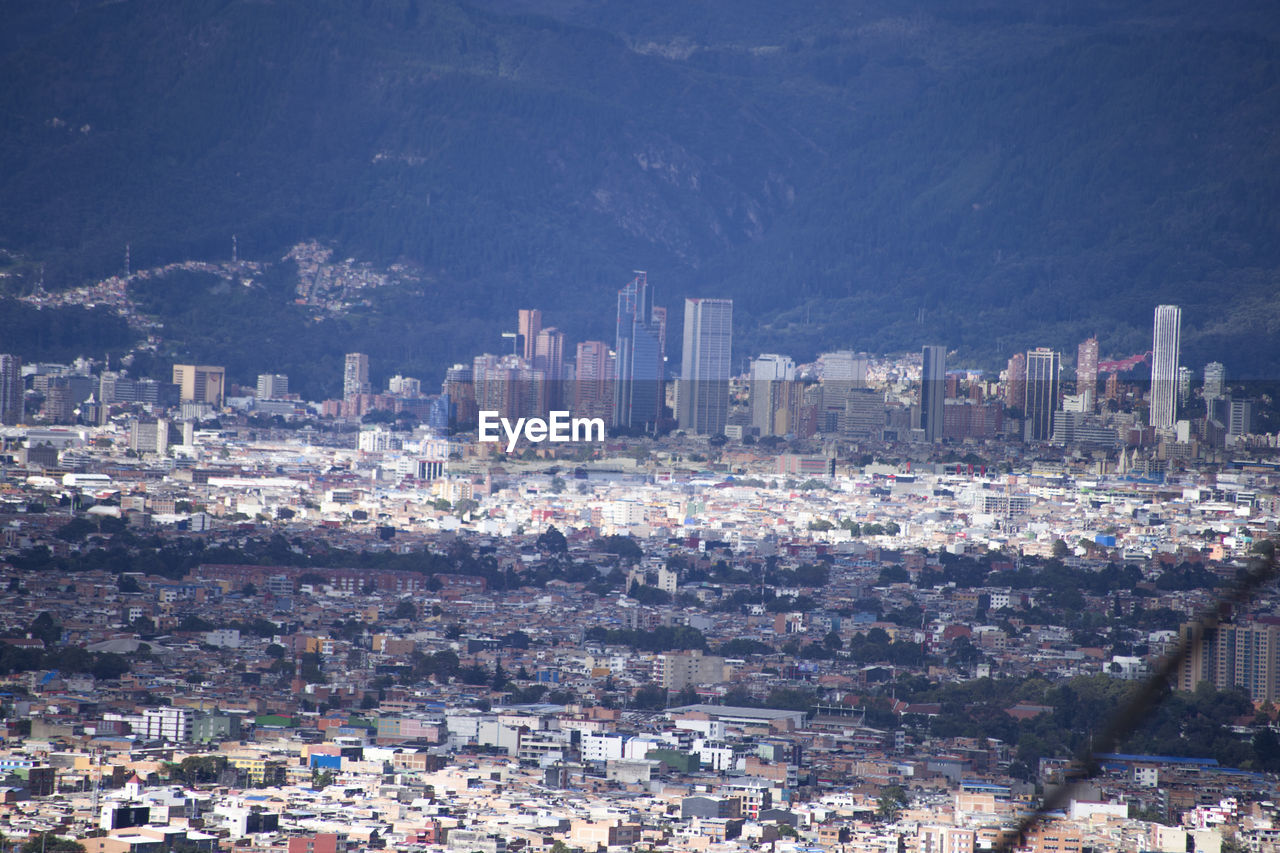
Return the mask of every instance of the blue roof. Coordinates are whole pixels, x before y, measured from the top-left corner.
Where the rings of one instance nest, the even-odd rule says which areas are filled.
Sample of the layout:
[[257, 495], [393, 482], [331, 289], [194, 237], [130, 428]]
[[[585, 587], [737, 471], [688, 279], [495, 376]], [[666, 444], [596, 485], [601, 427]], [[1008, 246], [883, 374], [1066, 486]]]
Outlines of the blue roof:
[[1218, 766], [1218, 760], [1210, 758], [1200, 758], [1151, 755], [1108, 753], [1097, 753], [1094, 757], [1101, 761], [1112, 761], [1132, 763], [1136, 762], [1212, 766]]

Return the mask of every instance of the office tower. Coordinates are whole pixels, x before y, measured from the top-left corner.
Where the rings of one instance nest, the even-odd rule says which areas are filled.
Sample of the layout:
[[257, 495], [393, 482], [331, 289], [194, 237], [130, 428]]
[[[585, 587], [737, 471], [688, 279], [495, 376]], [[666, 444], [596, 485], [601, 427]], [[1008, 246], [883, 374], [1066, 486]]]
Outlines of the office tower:
[[531, 362], [535, 359], [537, 338], [542, 329], [542, 315], [540, 309], [518, 309], [517, 336], [517, 352], [527, 360]]
[[222, 407], [225, 382], [225, 371], [222, 367], [174, 364], [172, 372], [173, 385], [179, 386], [179, 402], [202, 402], [218, 407]]
[[1177, 305], [1160, 305], [1155, 309], [1153, 335], [1149, 425], [1160, 428], [1172, 428], [1176, 417], [1177, 395], [1177, 373], [1179, 362], [1180, 324], [1181, 311]]
[[1206, 401], [1224, 397], [1225, 369], [1223, 364], [1219, 362], [1210, 362], [1204, 366], [1204, 377], [1203, 396]]
[[663, 401], [662, 387], [664, 374], [665, 312], [654, 307], [652, 290], [643, 271], [637, 271], [636, 277], [618, 292], [615, 357], [614, 406], [613, 422], [617, 426], [636, 429], [653, 430], [657, 425]]
[[785, 393], [785, 386], [795, 380], [795, 363], [790, 357], [776, 354], [763, 354], [751, 362], [750, 402], [751, 422], [761, 436], [776, 435], [776, 416]]
[[1005, 389], [1005, 404], [1007, 408], [1013, 408], [1022, 409], [1026, 401], [1026, 356], [1022, 353], [1017, 353], [1009, 359], [1006, 370]]
[[343, 395], [344, 399], [360, 394], [367, 394], [371, 392], [371, 387], [369, 377], [369, 358], [367, 354], [359, 353], [348, 353], [345, 358], [343, 380]]
[[288, 385], [288, 376], [279, 374], [260, 374], [257, 379], [256, 398], [263, 400], [282, 400], [287, 398], [289, 394]]
[[817, 360], [819, 373], [825, 388], [831, 383], [845, 383], [842, 388], [860, 388], [866, 385], [868, 366], [868, 357], [863, 354], [858, 354], [848, 350], [843, 350], [821, 354]]
[[564, 377], [564, 334], [555, 327], [547, 327], [537, 333], [532, 364], [534, 368], [543, 372], [547, 386], [547, 402], [549, 409], [558, 409], [564, 401], [563, 383]]
[[844, 411], [839, 418], [839, 431], [846, 438], [880, 440], [886, 423], [886, 407], [883, 393], [874, 389], [864, 388], [851, 388], [844, 395]]
[[75, 417], [74, 411], [76, 402], [73, 398], [73, 391], [67, 377], [63, 376], [52, 377], [46, 389], [43, 410], [44, 416], [54, 423], [64, 424], [75, 422]]
[[21, 360], [19, 356], [10, 354], [0, 354], [0, 424], [13, 425], [23, 423], [25, 419], [24, 398], [24, 384], [21, 373]]
[[139, 454], [146, 454], [167, 455], [169, 443], [169, 421], [165, 419], [157, 420], [134, 420], [130, 426], [129, 449]]
[[1091, 410], [1096, 399], [1096, 391], [1098, 371], [1098, 340], [1095, 336], [1080, 343], [1077, 351], [1076, 394], [1086, 395], [1085, 406]]
[[687, 298], [685, 304], [681, 384], [677, 395], [679, 427], [700, 434], [712, 435], [723, 433], [728, 413], [728, 388], [731, 366], [732, 324], [732, 299]]
[[1054, 412], [1058, 409], [1060, 356], [1057, 352], [1047, 348], [1038, 348], [1026, 354], [1025, 402], [1024, 406], [1025, 428], [1024, 434], [1028, 441], [1049, 441], [1052, 435]]
[[1232, 399], [1226, 402], [1226, 417], [1225, 424], [1227, 428], [1227, 435], [1232, 436], [1250, 435], [1253, 431], [1254, 406], [1252, 400], [1240, 399]]
[[607, 344], [601, 341], [585, 341], [577, 344], [575, 364], [575, 379], [573, 383], [572, 406], [575, 414], [584, 417], [602, 417], [608, 424], [613, 420], [613, 397], [614, 357]]
[[936, 443], [942, 440], [945, 414], [945, 348], [940, 346], [924, 346], [922, 352], [922, 368], [920, 410], [920, 425], [928, 442]]

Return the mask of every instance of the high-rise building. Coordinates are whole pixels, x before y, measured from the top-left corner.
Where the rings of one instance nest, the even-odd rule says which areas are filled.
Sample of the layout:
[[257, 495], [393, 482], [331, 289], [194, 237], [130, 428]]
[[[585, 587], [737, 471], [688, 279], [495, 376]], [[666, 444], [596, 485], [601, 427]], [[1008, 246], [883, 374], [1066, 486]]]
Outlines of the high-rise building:
[[1006, 370], [1004, 397], [1006, 407], [1022, 409], [1026, 401], [1026, 356], [1022, 353], [1016, 353], [1009, 359]]
[[1280, 626], [1248, 622], [1239, 624], [1221, 624], [1207, 631], [1198, 623], [1185, 623], [1180, 628], [1180, 639], [1188, 648], [1188, 653], [1176, 671], [1176, 687], [1182, 691], [1194, 691], [1197, 685], [1207, 681], [1220, 690], [1228, 690], [1239, 685], [1246, 688], [1255, 702], [1273, 702], [1280, 698]]
[[662, 387], [664, 376], [665, 312], [653, 306], [653, 293], [644, 271], [637, 271], [635, 278], [618, 292], [616, 332], [613, 424], [623, 427], [651, 430], [657, 427], [663, 400]]
[[1052, 438], [1054, 412], [1058, 409], [1060, 356], [1058, 352], [1043, 347], [1026, 352], [1026, 366], [1024, 414], [1025, 422], [1024, 434], [1028, 441], [1048, 441]]
[[534, 361], [536, 354], [537, 339], [542, 329], [542, 315], [540, 309], [518, 309], [517, 342], [517, 351], [527, 360]]
[[1204, 366], [1204, 377], [1203, 396], [1206, 401], [1224, 397], [1225, 369], [1223, 364], [1219, 362], [1210, 362]]
[[1180, 405], [1185, 405], [1190, 398], [1194, 373], [1190, 368], [1183, 366], [1179, 366], [1177, 372], [1177, 378], [1178, 400]]
[[216, 407], [222, 407], [225, 385], [225, 371], [223, 367], [175, 364], [172, 370], [172, 380], [174, 385], [178, 386], [180, 402], [190, 402], [207, 403]]
[[1096, 335], [1080, 343], [1077, 351], [1076, 388], [1076, 394], [1086, 395], [1085, 405], [1091, 409], [1097, 398], [1098, 356], [1099, 349]]
[[156, 420], [135, 420], [130, 424], [129, 449], [140, 454], [146, 454], [167, 455], [169, 442], [169, 421], [165, 419]]
[[369, 358], [367, 354], [359, 353], [348, 353], [345, 358], [343, 380], [343, 395], [344, 399], [357, 395], [371, 393], [371, 386], [369, 376]]
[[279, 374], [260, 374], [257, 379], [256, 398], [264, 400], [282, 400], [287, 398], [289, 394], [288, 385], [288, 376]]
[[869, 359], [866, 355], [846, 350], [823, 353], [818, 357], [817, 362], [820, 376], [825, 387], [832, 387], [829, 383], [847, 383], [843, 388], [864, 387], [866, 383]]
[[928, 442], [937, 443], [943, 438], [946, 390], [945, 347], [932, 345], [923, 347], [920, 410], [921, 421], [920, 425]]
[[681, 382], [677, 393], [679, 427], [699, 434], [713, 435], [724, 432], [728, 412], [732, 338], [732, 299], [687, 298], [685, 304]]
[[1177, 399], [1177, 386], [1179, 359], [1181, 309], [1176, 305], [1161, 305], [1156, 307], [1154, 316], [1149, 421], [1150, 425], [1159, 428], [1173, 428], [1176, 417]]
[[577, 344], [572, 399], [573, 410], [576, 415], [584, 417], [601, 417], [608, 423], [612, 421], [613, 407], [614, 356], [604, 341], [585, 341]]
[[21, 372], [21, 360], [19, 356], [10, 354], [0, 354], [0, 424], [11, 425], [22, 423], [25, 419], [24, 396], [24, 384]]
[[520, 356], [514, 355], [499, 356], [484, 354], [473, 358], [473, 381], [477, 408], [481, 411], [493, 411], [514, 422], [517, 418], [536, 417], [546, 417], [547, 410], [545, 375]]
[[775, 435], [776, 415], [784, 396], [785, 383], [794, 382], [796, 368], [793, 360], [788, 356], [773, 354], [763, 354], [751, 362], [750, 406], [751, 423], [762, 436]]
[[534, 356], [532, 360], [533, 367], [543, 372], [547, 386], [547, 406], [552, 409], [559, 408], [564, 401], [563, 383], [564, 379], [564, 347], [565, 335], [555, 327], [547, 327], [539, 331], [536, 337]]
[[441, 393], [449, 400], [449, 414], [450, 426], [456, 428], [466, 428], [476, 423], [478, 412], [473, 375], [473, 365], [455, 364], [447, 370]]

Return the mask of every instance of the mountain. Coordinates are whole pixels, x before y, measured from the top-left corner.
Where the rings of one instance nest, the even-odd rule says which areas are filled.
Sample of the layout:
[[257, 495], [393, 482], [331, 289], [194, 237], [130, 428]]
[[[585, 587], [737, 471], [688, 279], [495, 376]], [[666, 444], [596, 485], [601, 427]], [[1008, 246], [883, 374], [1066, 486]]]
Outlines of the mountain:
[[[574, 339], [611, 336], [614, 293], [636, 267], [647, 269], [678, 330], [684, 295], [733, 296], [739, 358], [767, 348], [807, 358], [830, 346], [892, 351], [940, 341], [974, 362], [995, 366], [1015, 350], [1042, 344], [1067, 349], [1096, 331], [1106, 357], [1149, 348], [1151, 307], [1163, 301], [1183, 304], [1185, 363], [1222, 360], [1232, 375], [1267, 376], [1280, 365], [1280, 40], [1270, 5], [1020, 0], [864, 2], [481, 0], [231, 0], [4, 3], [0, 62], [0, 246], [18, 259], [1, 285], [9, 294], [30, 291], [42, 265], [46, 288], [70, 287], [120, 270], [127, 242], [135, 269], [192, 258], [226, 260], [234, 233], [242, 256], [274, 264], [273, 283], [227, 301], [216, 284], [178, 275], [167, 286], [195, 295], [144, 294], [166, 323], [167, 356], [238, 364], [231, 378], [246, 382], [286, 357], [300, 387], [322, 393], [343, 350], [369, 350], [378, 369], [438, 379], [447, 363], [501, 347], [516, 307], [537, 306]], [[420, 286], [383, 289], [346, 317], [317, 321], [297, 310], [281, 256], [307, 238], [334, 245], [339, 256], [415, 269]], [[40, 352], [69, 351], [78, 341], [42, 327]]]

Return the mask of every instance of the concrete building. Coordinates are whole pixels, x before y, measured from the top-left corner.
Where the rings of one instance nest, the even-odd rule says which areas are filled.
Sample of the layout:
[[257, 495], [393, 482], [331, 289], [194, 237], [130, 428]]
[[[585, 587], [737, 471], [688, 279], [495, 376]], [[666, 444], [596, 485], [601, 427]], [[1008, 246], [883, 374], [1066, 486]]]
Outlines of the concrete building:
[[1174, 425], [1177, 407], [1177, 387], [1179, 362], [1181, 309], [1176, 305], [1160, 305], [1155, 309], [1153, 333], [1149, 424], [1153, 427], [1171, 429]]
[[681, 428], [700, 435], [712, 435], [724, 432], [728, 411], [728, 386], [731, 369], [732, 339], [732, 299], [687, 298], [685, 302], [681, 378], [677, 399], [679, 424]]
[[172, 371], [172, 381], [178, 388], [180, 401], [204, 403], [220, 408], [223, 404], [225, 389], [225, 371], [224, 367], [178, 364], [174, 364]]

